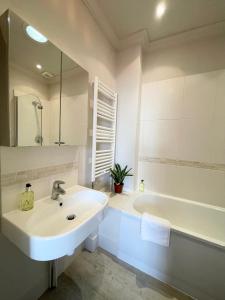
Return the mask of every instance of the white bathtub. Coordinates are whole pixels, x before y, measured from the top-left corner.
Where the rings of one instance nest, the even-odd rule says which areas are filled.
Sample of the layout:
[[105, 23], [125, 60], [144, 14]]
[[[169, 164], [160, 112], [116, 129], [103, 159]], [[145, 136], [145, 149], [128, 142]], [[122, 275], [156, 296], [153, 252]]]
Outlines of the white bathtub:
[[[126, 195], [117, 195], [112, 197], [109, 202], [109, 207], [105, 219], [99, 229], [99, 243], [101, 247], [115, 255], [120, 259], [150, 275], [175, 287], [198, 299], [205, 300], [225, 300], [225, 209], [209, 205], [201, 204], [188, 200], [150, 192], [143, 193], [134, 193]], [[140, 230], [142, 212], [146, 212], [167, 219], [171, 222], [172, 227], [170, 247], [166, 248], [141, 239]]]
[[133, 206], [138, 212], [142, 213], [146, 212], [162, 218], [164, 218], [170, 221], [172, 226], [172, 230], [178, 231], [191, 236], [213, 244], [216, 246], [221, 247], [225, 249], [225, 210], [224, 208], [203, 204], [188, 200], [154, 193], [146, 193], [144, 194], [138, 194], [134, 197]]

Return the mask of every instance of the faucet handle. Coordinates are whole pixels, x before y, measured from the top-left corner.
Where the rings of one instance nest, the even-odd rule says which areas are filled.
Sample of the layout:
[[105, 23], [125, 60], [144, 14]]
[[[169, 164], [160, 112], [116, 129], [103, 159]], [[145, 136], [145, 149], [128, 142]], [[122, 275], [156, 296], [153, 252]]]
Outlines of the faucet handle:
[[57, 181], [54, 181], [53, 185], [56, 189], [57, 188], [62, 184], [65, 184], [65, 182], [61, 180], [56, 180]]

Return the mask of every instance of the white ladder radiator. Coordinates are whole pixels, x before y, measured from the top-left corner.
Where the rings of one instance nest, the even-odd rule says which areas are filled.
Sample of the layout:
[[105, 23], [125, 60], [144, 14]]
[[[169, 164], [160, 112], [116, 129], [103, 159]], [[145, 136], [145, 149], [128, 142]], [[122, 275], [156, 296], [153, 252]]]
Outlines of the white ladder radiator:
[[118, 96], [117, 93], [108, 87], [96, 77], [94, 83], [93, 115], [93, 122], [92, 145], [92, 186], [97, 178], [109, 172], [110, 168], [114, 167], [115, 153], [116, 130], [117, 108], [117, 100]]

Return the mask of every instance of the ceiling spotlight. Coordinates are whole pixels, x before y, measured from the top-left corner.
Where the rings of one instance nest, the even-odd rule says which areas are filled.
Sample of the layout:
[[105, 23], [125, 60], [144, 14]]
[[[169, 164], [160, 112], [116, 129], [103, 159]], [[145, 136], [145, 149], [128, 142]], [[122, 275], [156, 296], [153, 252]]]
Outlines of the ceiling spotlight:
[[29, 25], [27, 26], [26, 27], [26, 32], [29, 37], [37, 42], [41, 43], [45, 43], [49, 40], [48, 39], [33, 27]]
[[36, 66], [37, 69], [41, 70], [42, 69], [42, 65], [38, 64]]
[[157, 5], [156, 10], [156, 17], [159, 19], [163, 16], [166, 10], [166, 6], [165, 2], [161, 2]]

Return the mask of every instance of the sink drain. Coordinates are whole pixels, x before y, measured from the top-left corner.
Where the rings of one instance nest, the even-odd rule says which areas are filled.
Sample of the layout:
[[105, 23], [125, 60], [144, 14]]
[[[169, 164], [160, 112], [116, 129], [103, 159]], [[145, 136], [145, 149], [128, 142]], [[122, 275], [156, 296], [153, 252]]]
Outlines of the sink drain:
[[77, 217], [76, 216], [75, 214], [72, 214], [67, 216], [67, 220], [73, 220]]

